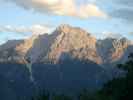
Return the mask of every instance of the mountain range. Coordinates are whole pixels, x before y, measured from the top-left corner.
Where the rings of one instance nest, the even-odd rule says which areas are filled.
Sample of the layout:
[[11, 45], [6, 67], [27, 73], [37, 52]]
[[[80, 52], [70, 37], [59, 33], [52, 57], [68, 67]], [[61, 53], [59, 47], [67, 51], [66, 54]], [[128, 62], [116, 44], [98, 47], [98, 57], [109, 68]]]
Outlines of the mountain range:
[[11, 40], [0, 46], [0, 62], [7, 62], [24, 63], [22, 58], [27, 59], [28, 59], [33, 63], [57, 63], [62, 60], [73, 58], [76, 58], [80, 60], [89, 60], [96, 63], [100, 65], [116, 63], [121, 61], [122, 62], [126, 60], [128, 56], [128, 54], [132, 52], [133, 50], [133, 46], [132, 42], [125, 38], [124, 37], [119, 39], [115, 38], [107, 38], [102, 40], [98, 40], [93, 36], [89, 33], [82, 29], [77, 27], [73, 27], [69, 25], [60, 25], [52, 34], [34, 35], [28, 39], [22, 40]]
[[117, 64], [125, 62], [128, 58], [128, 55], [133, 52], [133, 42], [123, 37], [118, 39], [119, 38], [107, 38], [100, 40], [96, 39], [96, 38], [86, 31], [78, 27], [73, 27], [69, 25], [61, 25], [57, 28], [50, 34], [35, 35], [35, 34], [31, 37], [27, 39], [19, 40], [12, 40], [8, 41], [0, 46], [0, 81], [3, 81], [0, 84], [0, 94], [3, 93], [0, 97], [4, 99], [1, 100], [10, 100], [7, 98], [12, 98], [15, 100], [22, 98], [28, 99], [33, 96], [40, 88], [48, 90], [53, 92], [61, 91], [65, 92], [70, 93], [74, 91], [78, 91], [85, 88], [93, 90], [102, 86], [106, 82], [114, 77], [118, 77], [123, 74], [123, 71], [118, 70], [116, 66]]

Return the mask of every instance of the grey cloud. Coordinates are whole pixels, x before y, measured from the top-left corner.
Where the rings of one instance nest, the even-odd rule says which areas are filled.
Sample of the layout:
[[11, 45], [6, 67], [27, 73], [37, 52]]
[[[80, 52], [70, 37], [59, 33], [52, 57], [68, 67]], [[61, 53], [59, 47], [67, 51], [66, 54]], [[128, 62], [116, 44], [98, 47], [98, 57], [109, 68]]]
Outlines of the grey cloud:
[[129, 23], [133, 23], [133, 0], [112, 0], [112, 1], [114, 5], [113, 7], [115, 8], [112, 8], [112, 12], [109, 13], [112, 17], [122, 19], [128, 22]]
[[133, 7], [133, 0], [112, 0], [118, 4], [120, 4], [124, 6], [129, 6]]
[[133, 10], [132, 9], [128, 9], [124, 8], [126, 9], [123, 8], [115, 10], [109, 14], [111, 14], [111, 16], [118, 18], [123, 19], [129, 22], [133, 22]]

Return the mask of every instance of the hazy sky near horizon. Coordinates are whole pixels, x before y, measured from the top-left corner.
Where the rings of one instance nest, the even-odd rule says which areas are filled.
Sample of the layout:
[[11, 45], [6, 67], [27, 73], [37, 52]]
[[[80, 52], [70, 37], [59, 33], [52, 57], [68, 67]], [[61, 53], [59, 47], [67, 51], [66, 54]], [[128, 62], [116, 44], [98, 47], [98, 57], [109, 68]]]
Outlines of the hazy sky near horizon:
[[80, 27], [86, 30], [90, 33], [98, 38], [102, 38], [106, 36], [111, 36], [115, 37], [124, 36], [131, 40], [133, 40], [133, 0], [0, 0], [0, 44], [8, 40], [13, 39], [19, 39], [27, 37], [32, 35], [33, 34], [51, 33], [53, 30], [61, 24], [68, 24], [73, 26]]

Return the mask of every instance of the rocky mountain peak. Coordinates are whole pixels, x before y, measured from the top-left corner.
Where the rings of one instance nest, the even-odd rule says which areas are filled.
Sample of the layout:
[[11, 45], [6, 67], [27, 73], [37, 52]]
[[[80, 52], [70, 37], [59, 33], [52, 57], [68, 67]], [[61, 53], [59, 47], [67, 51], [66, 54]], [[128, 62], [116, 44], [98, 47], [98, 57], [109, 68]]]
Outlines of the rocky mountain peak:
[[71, 49], [69, 48], [74, 49], [78, 49], [82, 47], [85, 47], [89, 45], [90, 48], [95, 48], [96, 38], [92, 36], [86, 31], [82, 29], [77, 27], [73, 27], [68, 25], [62, 25], [58, 27], [53, 33], [54, 35], [54, 33], [58, 34], [55, 39], [56, 46], [59, 45], [57, 46], [62, 45], [64, 48]]
[[89, 33], [88, 32], [84, 30], [79, 27], [75, 27], [65, 24], [63, 24], [59, 26], [56, 30], [56, 32], [60, 33], [61, 35], [61, 33], [68, 34], [72, 34], [70, 35], [77, 34], [85, 34], [89, 35]]
[[60, 25], [62, 26], [58, 27], [54, 33], [57, 33], [58, 34], [53, 44], [52, 44], [50, 53], [48, 54], [48, 58], [50, 59], [54, 59], [58, 60], [61, 56], [62, 58], [62, 54], [66, 53], [67, 55], [67, 53], [71, 55], [73, 57], [77, 57], [81, 59], [83, 58], [91, 60], [96, 59], [98, 60], [95, 62], [99, 61], [100, 63], [100, 58], [98, 56], [96, 52], [96, 38], [92, 36], [86, 31], [82, 29], [77, 27], [73, 27], [68, 25]]

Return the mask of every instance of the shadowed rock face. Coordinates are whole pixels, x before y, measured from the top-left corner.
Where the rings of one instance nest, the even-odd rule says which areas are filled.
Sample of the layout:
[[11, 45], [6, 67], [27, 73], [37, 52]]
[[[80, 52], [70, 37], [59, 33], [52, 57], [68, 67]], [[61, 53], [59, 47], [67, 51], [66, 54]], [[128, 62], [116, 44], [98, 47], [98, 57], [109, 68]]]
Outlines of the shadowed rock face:
[[13, 89], [12, 88], [10, 83], [8, 79], [7, 79], [1, 75], [0, 76], [0, 99], [3, 100], [8, 100], [13, 99], [11, 100], [16, 100], [16, 95]]
[[35, 89], [33, 84], [30, 80], [29, 76], [30, 76], [28, 71], [25, 65], [17, 64], [6, 64], [2, 63], [4, 64], [0, 64], [0, 98], [4, 98], [0, 100], [23, 100], [25, 98], [31, 98], [31, 97], [33, 94]]
[[82, 61], [74, 59], [69, 60], [61, 61], [57, 64], [34, 64], [32, 68], [33, 69], [33, 73], [35, 81], [37, 85], [38, 86], [44, 88], [44, 89], [56, 92], [77, 92], [81, 90], [82, 89], [86, 88], [91, 90], [95, 90], [97, 88], [101, 87], [103, 83], [104, 83], [109, 79], [110, 79], [109, 73], [107, 73], [104, 69], [93, 62], [89, 61]]
[[[4, 93], [7, 97], [8, 97], [12, 96], [13, 100], [23, 99], [24, 98], [27, 100], [32, 97], [32, 95], [41, 89], [45, 89], [50, 91], [51, 92], [56, 92], [69, 93], [74, 93], [79, 91], [85, 88], [87, 88], [91, 90], [94, 90], [102, 86], [103, 83], [110, 79], [110, 74], [103, 69], [102, 67], [91, 61], [89, 61], [74, 59], [70, 58], [72, 59], [64, 60], [61, 59], [58, 63], [59, 64], [40, 64], [42, 63], [32, 65], [32, 76], [34, 79], [34, 81], [31, 81], [30, 77], [30, 73], [26, 65], [18, 64], [0, 64], [0, 75], [4, 76], [5, 78], [4, 82], [3, 79], [0, 77], [0, 81], [1, 81], [5, 83], [0, 83], [1, 84], [0, 88], [0, 92]], [[3, 95], [0, 95], [0, 98], [4, 98]], [[8, 99], [2, 99], [5, 100], [10, 100]]]

